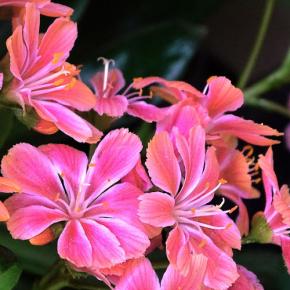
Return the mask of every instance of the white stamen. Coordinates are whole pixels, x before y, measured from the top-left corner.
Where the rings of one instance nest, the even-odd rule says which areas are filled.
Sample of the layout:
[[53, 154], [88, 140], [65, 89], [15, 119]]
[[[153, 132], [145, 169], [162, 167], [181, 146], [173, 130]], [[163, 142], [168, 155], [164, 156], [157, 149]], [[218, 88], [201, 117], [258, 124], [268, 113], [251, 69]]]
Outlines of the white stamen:
[[101, 61], [103, 61], [104, 69], [103, 86], [103, 91], [105, 91], [107, 87], [108, 77], [110, 62], [114, 67], [115, 63], [113, 59], [107, 59], [103, 57], [100, 57], [96, 60]]

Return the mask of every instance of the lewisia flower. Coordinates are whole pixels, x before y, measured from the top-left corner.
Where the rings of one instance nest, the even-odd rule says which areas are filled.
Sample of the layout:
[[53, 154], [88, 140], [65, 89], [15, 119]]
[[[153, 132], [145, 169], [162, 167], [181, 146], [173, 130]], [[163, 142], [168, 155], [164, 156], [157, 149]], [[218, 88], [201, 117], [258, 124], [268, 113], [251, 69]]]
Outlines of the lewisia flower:
[[153, 105], [144, 102], [145, 99], [152, 98], [149, 96], [142, 96], [137, 92], [128, 93], [133, 85], [129, 86], [122, 94], [120, 91], [125, 85], [125, 81], [122, 72], [118, 69], [109, 69], [109, 64], [114, 61], [103, 58], [98, 58], [104, 61], [104, 72], [99, 72], [94, 75], [91, 80], [91, 83], [94, 89], [96, 97], [96, 106], [94, 108], [99, 115], [105, 114], [112, 117], [120, 117], [127, 113], [130, 115], [140, 118], [148, 122], [157, 121], [163, 118], [165, 111]]
[[277, 136], [282, 135], [278, 131], [261, 124], [257, 124], [252, 121], [230, 114], [224, 113], [237, 110], [243, 103], [243, 95], [240, 89], [234, 87], [228, 79], [224, 77], [211, 77], [208, 81], [207, 85], [203, 93], [200, 92], [186, 83], [173, 81], [172, 82], [156, 77], [143, 78], [135, 80], [133, 85], [135, 89], [140, 89], [155, 82], [164, 85], [167, 91], [161, 90], [160, 95], [174, 104], [168, 109], [165, 117], [157, 123], [157, 131], [164, 131], [172, 132], [173, 127], [178, 127], [180, 132], [186, 136], [188, 136], [190, 129], [199, 124], [204, 128], [207, 134], [207, 141], [212, 144], [222, 146], [227, 146], [228, 139], [232, 137], [237, 137], [249, 143], [257, 145], [271, 145], [279, 142], [265, 137], [266, 136]]
[[258, 212], [253, 218], [253, 227], [250, 236], [256, 238], [258, 242], [267, 243], [272, 243], [281, 246], [284, 259], [289, 273], [290, 273], [290, 239], [289, 235], [290, 231], [290, 197], [288, 185], [284, 185], [279, 189], [277, 178], [273, 168], [273, 153], [271, 148], [269, 148], [265, 156], [261, 155], [258, 163], [262, 170], [262, 175], [266, 197], [266, 203], [264, 212]]
[[[235, 263], [230, 256], [232, 248], [240, 249], [240, 231], [226, 213], [231, 211], [221, 211], [222, 204], [218, 206], [207, 204], [213, 199], [215, 191], [221, 186], [223, 180], [218, 181], [219, 175], [219, 169], [214, 148], [209, 148], [205, 153], [205, 132], [199, 125], [190, 130], [188, 141], [180, 132], [175, 131], [175, 141], [178, 154], [174, 151], [174, 147], [167, 132], [160, 132], [155, 135], [148, 146], [146, 163], [152, 182], [161, 190], [140, 195], [139, 215], [142, 222], [158, 227], [173, 227], [169, 234], [166, 244], [167, 255], [170, 262], [183, 276], [198, 271], [197, 262], [199, 255], [206, 256], [207, 262], [204, 283], [208, 287], [216, 289], [223, 289], [230, 286], [238, 277]], [[177, 161], [180, 154], [182, 165]], [[185, 173], [183, 177], [181, 168], [184, 168]]]
[[11, 76], [4, 76], [4, 83], [2, 94], [4, 97], [3, 102], [9, 103], [9, 105], [18, 107], [19, 112], [21, 107], [23, 112], [19, 113], [20, 117], [25, 120], [33, 118], [31, 127], [40, 132], [46, 134], [51, 134], [55, 132], [59, 129], [80, 142], [96, 143], [103, 134], [71, 110], [71, 108], [81, 111], [85, 111], [89, 110], [95, 106], [95, 97], [86, 85], [76, 78], [79, 72], [75, 66], [65, 62], [77, 36], [77, 31], [76, 24], [65, 18], [58, 18], [52, 23], [44, 35], [39, 36], [39, 24], [40, 16], [39, 11], [34, 4], [28, 3], [25, 11], [24, 24], [17, 26], [12, 35], [7, 41], [7, 46], [9, 54]]
[[[0, 0], [0, 7], [7, 7], [20, 8], [24, 8], [27, 2], [28, 3], [34, 3], [36, 6], [40, 11], [40, 13], [46, 16], [55, 17], [62, 17], [71, 16], [73, 12], [73, 9], [67, 6], [60, 4], [51, 2], [51, 0]], [[18, 13], [17, 14], [19, 15], [19, 11], [17, 11]]]
[[203, 255], [199, 255], [197, 261], [198, 265], [198, 271], [195, 273], [190, 273], [185, 276], [181, 275], [174, 267], [170, 265], [165, 272], [161, 281], [161, 286], [157, 276], [149, 260], [145, 258], [141, 258], [133, 260], [128, 261], [122, 274], [121, 278], [117, 281], [116, 285], [115, 290], [177, 290], [196, 290], [201, 289], [202, 282], [204, 275], [206, 267], [206, 259]]
[[10, 216], [7, 226], [14, 239], [29, 240], [34, 244], [43, 244], [45, 239], [50, 240], [54, 224], [65, 227], [58, 238], [58, 252], [61, 258], [65, 259], [78, 268], [91, 268], [96, 269], [109, 267], [133, 258], [141, 257], [150, 243], [137, 216], [138, 198], [142, 193], [138, 188], [126, 182], [115, 184], [137, 164], [142, 145], [138, 137], [124, 129], [112, 131], [101, 141], [89, 163], [84, 153], [65, 145], [45, 145], [37, 148], [25, 143], [15, 145], [3, 159], [1, 166], [4, 177], [17, 179], [22, 191], [5, 200], [5, 204], [8, 209]]

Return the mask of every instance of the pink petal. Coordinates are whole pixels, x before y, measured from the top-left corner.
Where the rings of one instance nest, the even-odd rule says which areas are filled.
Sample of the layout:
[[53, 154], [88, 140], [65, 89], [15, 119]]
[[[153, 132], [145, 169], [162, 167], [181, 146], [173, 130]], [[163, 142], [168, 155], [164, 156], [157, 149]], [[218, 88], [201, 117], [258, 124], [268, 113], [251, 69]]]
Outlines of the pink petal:
[[194, 97], [202, 98], [205, 96], [204, 95], [188, 83], [181, 81], [167, 81], [167, 80], [160, 77], [156, 77], [152, 76], [154, 77], [138, 78], [134, 79], [133, 87], [136, 89], [140, 89], [145, 87], [154, 83], [158, 83], [163, 85], [166, 87], [178, 89], [178, 90], [183, 91]]
[[223, 148], [221, 147], [217, 149], [217, 155], [221, 170], [220, 177], [226, 180], [228, 182], [220, 188], [225, 190], [230, 191], [240, 197], [245, 198], [259, 198], [259, 193], [252, 185], [251, 175], [249, 173], [249, 163], [244, 155], [239, 151], [235, 149], [231, 148]]
[[160, 286], [159, 283], [158, 278], [151, 265], [148, 259], [144, 258], [140, 258], [142, 259], [133, 260], [128, 263], [126, 270], [124, 274], [117, 284], [115, 290], [141, 290], [139, 289], [146, 290], [160, 290]]
[[207, 103], [206, 103], [210, 116], [212, 117], [220, 115], [228, 111], [234, 111], [238, 109], [238, 108], [242, 106], [244, 100], [242, 91], [232, 85], [230, 80], [225, 77], [212, 77], [208, 80], [208, 84]]
[[211, 238], [211, 239], [215, 244], [217, 246], [226, 252], [231, 254], [231, 249], [233, 248], [241, 250], [241, 236], [239, 230], [236, 225], [229, 217], [226, 213], [222, 213], [212, 216], [204, 217], [200, 217], [199, 220], [200, 221], [207, 224], [219, 227], [225, 227], [225, 229], [219, 229], [219, 230], [204, 228], [203, 230], [206, 235]]
[[65, 259], [72, 263], [77, 267], [88, 267], [92, 265], [93, 257], [91, 244], [86, 234], [82, 225], [78, 220], [75, 219], [68, 222], [60, 236], [58, 242], [57, 250], [61, 258]]
[[199, 118], [199, 116], [195, 108], [192, 104], [186, 104], [189, 103], [184, 101], [171, 106], [167, 111], [166, 115], [162, 120], [157, 123], [157, 132], [164, 131], [166, 131], [170, 133], [172, 132], [174, 127], [178, 128], [179, 132], [187, 138], [188, 138], [190, 129], [200, 123]]
[[176, 136], [176, 145], [177, 149], [181, 156], [184, 165], [185, 171], [185, 179], [181, 190], [178, 195], [177, 199], [178, 201], [182, 200], [188, 196], [196, 187], [200, 180], [204, 165], [205, 157], [205, 132], [202, 127], [196, 126], [190, 130], [188, 141], [181, 135], [177, 131]]
[[229, 190], [223, 188], [223, 186], [221, 186], [221, 195], [222, 195], [231, 200], [238, 206], [238, 211], [239, 211], [238, 215], [236, 219], [236, 224], [239, 229], [242, 236], [245, 235], [247, 235], [249, 231], [249, 217], [247, 208], [244, 203], [242, 199], [238, 196], [237, 196], [235, 192], [234, 193]]
[[62, 17], [60, 16], [66, 17], [71, 16], [73, 12], [73, 9], [67, 6], [57, 3], [48, 3], [41, 8], [40, 9], [41, 13], [46, 16], [55, 17]]
[[230, 290], [240, 290], [244, 289], [251, 290], [262, 290], [264, 289], [262, 285], [260, 283], [255, 274], [249, 271], [244, 267], [240, 265], [238, 265], [238, 274], [240, 275], [238, 279], [235, 282], [229, 289]]
[[190, 242], [193, 248], [192, 251], [198, 254], [202, 254], [208, 258], [207, 267], [204, 281], [204, 285], [211, 288], [216, 289], [226, 289], [234, 283], [238, 277], [237, 268], [235, 262], [226, 254], [222, 251], [205, 235], [196, 231], [190, 233]]
[[210, 133], [217, 133], [230, 134], [239, 138], [251, 144], [263, 146], [267, 146], [279, 143], [281, 142], [274, 140], [264, 137], [265, 136], [279, 136], [282, 134], [268, 126], [260, 124], [255, 123], [250, 120], [246, 120], [237, 116], [228, 114], [218, 118], [214, 120], [212, 125], [210, 128]]
[[162, 227], [171, 226], [176, 223], [176, 219], [174, 215], [174, 211], [175, 201], [170, 195], [164, 193], [158, 192], [149, 192], [151, 193], [146, 193], [140, 196], [139, 199], [140, 201], [138, 213], [142, 222], [158, 227]]
[[66, 218], [65, 214], [59, 210], [53, 209], [48, 208], [43, 206], [34, 205], [30, 206], [16, 210], [15, 212], [11, 212], [11, 217], [7, 223], [7, 227], [14, 239], [21, 239], [23, 240], [30, 239], [37, 235], [41, 233], [51, 225], [58, 222], [65, 220]]
[[102, 192], [118, 181], [134, 168], [139, 159], [139, 154], [142, 148], [142, 145], [139, 138], [134, 134], [130, 133], [126, 128], [112, 131], [108, 134], [105, 137], [98, 146], [92, 158], [88, 172], [86, 183], [90, 184], [87, 190], [87, 197], [93, 194], [94, 198]]
[[[213, 199], [215, 193], [214, 189], [218, 184], [219, 172], [219, 165], [216, 157], [215, 148], [211, 146], [207, 150], [205, 160], [205, 167], [198, 184], [192, 193], [188, 197], [187, 199], [193, 202], [195, 207], [197, 208], [207, 203]], [[211, 194], [205, 194], [211, 192], [212, 190]], [[204, 194], [200, 195], [203, 191]]]
[[2, 160], [1, 167], [2, 172], [5, 177], [18, 180], [17, 182], [23, 192], [32, 193], [45, 196], [53, 200], [64, 193], [59, 178], [55, 169], [48, 158], [38, 149], [28, 144], [22, 143], [14, 146]]
[[23, 39], [23, 34], [22, 27], [18, 26], [14, 31], [12, 35], [7, 39], [6, 43], [10, 58], [10, 70], [11, 72], [17, 79], [22, 80], [22, 76], [21, 75], [26, 61], [27, 55], [28, 52]]
[[115, 236], [120, 243], [121, 248], [125, 251], [125, 255], [126, 259], [138, 258], [144, 255], [145, 251], [149, 246], [150, 242], [148, 238], [142, 231], [126, 222], [119, 219], [103, 219], [99, 222], [110, 230]]
[[265, 156], [261, 155], [260, 154], [258, 163], [262, 171], [262, 177], [266, 195], [266, 202], [265, 211], [267, 211], [270, 209], [272, 202], [272, 189], [275, 192], [279, 191], [279, 188], [277, 179], [273, 166], [274, 166], [273, 159], [273, 152], [271, 146], [267, 151], [267, 152]]
[[207, 263], [207, 258], [202, 255], [197, 255], [197, 258], [192, 268], [186, 276], [182, 275], [176, 268], [171, 265], [169, 265], [163, 276], [161, 283], [161, 290], [175, 290], [179, 289], [186, 290], [198, 290], [202, 289], [202, 281], [203, 281]]
[[165, 191], [175, 195], [178, 191], [181, 179], [181, 174], [178, 162], [176, 157], [174, 153], [174, 149], [170, 139], [168, 133], [164, 132], [160, 132], [155, 135], [148, 145], [147, 152], [147, 158], [146, 165], [149, 171], [149, 174], [151, 178], [153, 183]]
[[278, 193], [274, 195], [273, 202], [274, 207], [277, 212], [279, 212], [282, 217], [283, 223], [290, 226], [290, 198], [289, 189], [287, 185], [283, 185], [281, 189]]
[[145, 170], [145, 169], [141, 162], [141, 159], [139, 159], [139, 160], [134, 168], [124, 177], [122, 179], [123, 182], [128, 182], [134, 185], [140, 189], [142, 191], [146, 191], [150, 189], [153, 186], [147, 173]]
[[16, 180], [10, 179], [11, 178], [0, 177], [0, 192], [10, 193], [15, 192], [20, 192], [21, 189]]
[[129, 103], [127, 110], [127, 113], [132, 116], [137, 117], [147, 122], [157, 122], [161, 120], [165, 117], [166, 111], [165, 109], [159, 108], [157, 106], [150, 104], [145, 103], [147, 102], [141, 101], [136, 101], [138, 102], [133, 102]]
[[[26, 60], [28, 65], [28, 63], [33, 63], [36, 59], [38, 51], [38, 44], [40, 21], [40, 15], [39, 11], [35, 6], [35, 5], [31, 3], [27, 3], [25, 7], [25, 16], [23, 32], [23, 39], [28, 51], [27, 60]], [[27, 66], [24, 68], [27, 69]]]
[[33, 106], [41, 117], [46, 120], [55, 123], [56, 127], [79, 142], [95, 143], [98, 142], [102, 134], [101, 132], [79, 116], [67, 108], [63, 106], [56, 103], [49, 102], [43, 101], [34, 101]]
[[4, 204], [0, 201], [0, 222], [4, 222], [8, 221], [10, 216], [8, 211]]
[[86, 156], [84, 153], [69, 146], [60, 144], [49, 144], [38, 147], [47, 157], [48, 157], [55, 168], [55, 171], [61, 176], [64, 181], [64, 184], [68, 194], [69, 194], [71, 200], [81, 189], [81, 185], [84, 181], [86, 173], [88, 161]]
[[103, 268], [110, 267], [116, 264], [121, 263], [125, 261], [125, 254], [115, 234], [106, 226], [92, 220], [83, 219], [81, 223], [87, 237], [91, 245], [92, 249], [92, 268]]
[[91, 91], [82, 81], [73, 78], [74, 82], [72, 87], [68, 87], [64, 89], [55, 91], [51, 93], [47, 93], [36, 96], [38, 100], [52, 100], [64, 105], [74, 108], [80, 111], [87, 111], [91, 109], [95, 106], [96, 102], [95, 97]]
[[96, 100], [96, 104], [94, 108], [95, 111], [100, 115], [106, 114], [107, 115], [113, 117], [121, 117], [127, 110], [128, 102], [126, 97], [121, 95], [115, 95], [117, 96], [105, 97], [97, 97]]
[[107, 87], [104, 93], [104, 91], [103, 92], [104, 73], [102, 72], [98, 72], [92, 77], [90, 81], [95, 91], [97, 97], [103, 97], [103, 96], [105, 92], [107, 98], [114, 97], [125, 85], [125, 80], [121, 71], [122, 70], [116, 69], [110, 69], [109, 71], [107, 83]]
[[58, 18], [50, 25], [47, 31], [42, 38], [39, 47], [39, 53], [38, 53], [41, 57], [26, 74], [26, 77], [32, 77], [32, 79], [38, 78], [42, 75], [46, 75], [48, 71], [50, 71], [59, 66], [69, 57], [69, 53], [73, 46], [77, 36], [77, 29], [76, 24], [68, 19], [64, 18]]
[[0, 91], [2, 89], [3, 83], [3, 73], [0, 73]]
[[281, 243], [282, 253], [285, 264], [287, 268], [288, 274], [290, 274], [290, 237], [286, 236], [281, 237]]

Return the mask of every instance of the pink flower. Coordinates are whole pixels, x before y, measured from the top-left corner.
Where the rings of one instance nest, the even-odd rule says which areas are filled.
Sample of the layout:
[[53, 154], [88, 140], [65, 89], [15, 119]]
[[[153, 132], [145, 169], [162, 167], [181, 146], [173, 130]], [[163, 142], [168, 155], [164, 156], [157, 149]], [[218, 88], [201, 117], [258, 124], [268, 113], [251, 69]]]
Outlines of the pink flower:
[[40, 11], [40, 13], [46, 16], [57, 17], [62, 17], [71, 16], [73, 12], [73, 9], [67, 6], [61, 4], [55, 3], [53, 3], [49, 0], [0, 0], [0, 7], [7, 7], [24, 8], [27, 2], [28, 3], [34, 3], [36, 6]]
[[238, 265], [238, 272], [240, 276], [239, 277], [235, 282], [229, 289], [230, 290], [241, 290], [245, 289], [250, 290], [262, 290], [264, 289], [262, 285], [260, 283], [255, 274], [251, 272], [244, 267], [240, 265]]
[[[267, 126], [253, 122], [231, 114], [224, 113], [237, 110], [243, 103], [243, 94], [239, 89], [234, 87], [228, 79], [224, 77], [211, 77], [203, 93], [200, 92], [188, 84], [182, 82], [170, 81], [155, 77], [149, 77], [144, 79], [138, 80], [133, 84], [136, 89], [141, 88], [155, 82], [160, 83], [167, 88], [167, 99], [169, 99], [174, 103], [171, 107], [167, 109], [165, 118], [157, 123], [157, 131], [164, 131], [172, 132], [173, 127], [178, 127], [180, 132], [186, 136], [188, 136], [190, 129], [199, 124], [206, 130], [208, 142], [217, 146], [228, 146], [227, 141], [232, 137], [236, 137], [255, 145], [272, 145], [280, 142], [264, 137], [267, 136], [280, 136], [281, 133]], [[160, 95], [164, 94], [164, 90]]]
[[[265, 208], [263, 213], [258, 212], [254, 218], [255, 219], [264, 218], [269, 228], [269, 232], [265, 231], [266, 236], [260, 238], [264, 238], [263, 242], [271, 242], [278, 245], [282, 247], [282, 252], [289, 274], [290, 272], [290, 239], [289, 235], [290, 231], [290, 197], [288, 185], [284, 185], [279, 189], [277, 178], [273, 168], [273, 153], [271, 148], [269, 148], [265, 156], [261, 155], [259, 161], [259, 165], [262, 170], [262, 175], [266, 197], [266, 203]], [[257, 224], [258, 228], [261, 224]]]
[[39, 36], [39, 23], [40, 15], [34, 4], [27, 3], [25, 12], [24, 24], [17, 26], [12, 35], [7, 41], [7, 46], [10, 58], [10, 70], [13, 76], [12, 81], [4, 88], [6, 100], [4, 100], [10, 104], [22, 107], [23, 112], [21, 118], [25, 119], [36, 116], [36, 120], [30, 124], [34, 129], [42, 133], [49, 134], [56, 132], [58, 129], [62, 131], [80, 142], [96, 143], [103, 134], [71, 110], [76, 109], [80, 111], [87, 111], [94, 107], [95, 103], [94, 96], [87, 86], [75, 77], [79, 72], [75, 66], [65, 62], [77, 36], [77, 31], [76, 24], [65, 18], [59, 18], [54, 21], [43, 36]]
[[30, 240], [37, 237], [55, 224], [65, 226], [58, 240], [58, 252], [60, 257], [67, 260], [79, 268], [106, 268], [125, 261], [128, 259], [141, 257], [150, 243], [137, 216], [138, 198], [142, 193], [138, 188], [128, 183], [115, 184], [137, 164], [142, 146], [138, 137], [124, 129], [119, 129], [111, 132], [101, 141], [89, 163], [84, 153], [65, 145], [45, 145], [37, 148], [25, 143], [15, 145], [2, 160], [2, 172], [4, 177], [16, 179], [21, 187], [21, 193], [16, 194], [6, 200], [5, 204], [9, 211], [11, 216], [7, 224], [9, 230], [14, 239]]
[[[206, 286], [218, 289], [229, 287], [238, 277], [235, 263], [229, 255], [233, 247], [239, 249], [241, 244], [239, 231], [232, 220], [227, 216], [226, 212], [231, 212], [231, 210], [225, 212], [220, 209], [222, 204], [218, 206], [207, 204], [213, 199], [215, 191], [220, 187], [222, 181], [218, 183], [219, 169], [214, 148], [209, 148], [205, 153], [205, 132], [199, 125], [190, 130], [188, 140], [177, 131], [175, 131], [175, 141], [178, 154], [174, 151], [174, 147], [167, 132], [161, 132], [156, 134], [148, 145], [146, 164], [152, 181], [161, 191], [150, 192], [140, 196], [139, 215], [142, 222], [155, 226], [163, 227], [174, 226], [170, 232], [166, 243], [168, 259], [172, 265], [184, 275], [196, 269], [197, 258], [200, 254], [208, 258], [204, 282]], [[183, 164], [178, 162], [179, 155]], [[181, 168], [184, 168], [184, 177]]]
[[127, 262], [124, 271], [119, 279], [116, 284], [115, 290], [176, 290], [180, 289], [185, 290], [196, 290], [201, 289], [203, 279], [206, 267], [206, 258], [199, 254], [197, 264], [198, 262], [198, 271], [194, 273], [190, 273], [185, 276], [181, 275], [173, 266], [169, 265], [167, 269], [164, 274], [160, 284], [157, 276], [149, 260], [145, 258], [141, 258]]
[[[236, 222], [242, 235], [248, 234], [249, 228], [249, 218], [246, 206], [243, 201], [243, 199], [249, 199], [258, 198], [260, 194], [252, 185], [252, 178], [256, 176], [258, 168], [256, 166], [254, 157], [252, 157], [253, 149], [250, 145], [244, 147], [242, 152], [234, 148], [228, 147], [218, 147], [216, 152], [220, 167], [220, 178], [222, 178], [226, 181], [219, 189], [220, 194], [228, 198], [238, 206], [239, 212]], [[258, 183], [261, 179], [256, 177], [253, 182]]]
[[104, 63], [104, 72], [99, 72], [94, 75], [91, 80], [91, 83], [94, 89], [96, 97], [96, 104], [95, 109], [98, 114], [101, 115], [105, 114], [112, 117], [120, 117], [127, 113], [130, 115], [137, 117], [149, 122], [160, 120], [164, 115], [164, 110], [163, 110], [145, 102], [142, 100], [150, 98], [149, 96], [140, 96], [140, 94], [135, 92], [131, 93], [128, 93], [132, 85], [127, 88], [123, 93], [119, 93], [121, 89], [125, 86], [125, 81], [122, 72], [118, 69], [109, 69], [109, 66], [112, 61], [101, 57]]

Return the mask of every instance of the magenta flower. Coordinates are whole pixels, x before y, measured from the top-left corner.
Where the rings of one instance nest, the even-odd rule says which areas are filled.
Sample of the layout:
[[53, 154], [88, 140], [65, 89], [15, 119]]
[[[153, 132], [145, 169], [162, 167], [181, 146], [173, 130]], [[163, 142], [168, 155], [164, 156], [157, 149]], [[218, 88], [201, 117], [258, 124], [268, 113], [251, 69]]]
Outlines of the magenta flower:
[[127, 113], [130, 115], [140, 118], [147, 122], [157, 121], [163, 118], [165, 111], [153, 105], [144, 102], [145, 99], [152, 98], [149, 96], [142, 96], [138, 93], [134, 92], [130, 93], [131, 85], [122, 93], [119, 92], [125, 85], [125, 81], [122, 72], [118, 69], [109, 69], [109, 66], [112, 61], [101, 57], [104, 63], [104, 72], [99, 72], [94, 75], [91, 80], [91, 83], [94, 89], [96, 97], [96, 106], [94, 108], [99, 115], [105, 114], [112, 117], [120, 117]]
[[[281, 246], [282, 250], [282, 254], [288, 270], [288, 273], [290, 273], [290, 236], [289, 238], [290, 230], [290, 197], [288, 185], [284, 185], [279, 189], [277, 178], [273, 168], [273, 153], [271, 148], [269, 148], [265, 156], [261, 155], [259, 161], [259, 165], [262, 170], [262, 175], [266, 197], [266, 203], [265, 208], [263, 213], [259, 211], [256, 215], [256, 219], [257, 218], [261, 217], [265, 219], [267, 224], [269, 228], [265, 233], [266, 235], [259, 238], [263, 238], [263, 242], [270, 242], [275, 244]], [[257, 224], [258, 228], [261, 225]]]
[[190, 273], [185, 276], [181, 275], [174, 267], [170, 265], [165, 272], [162, 279], [160, 283], [156, 274], [149, 260], [145, 258], [138, 259], [127, 262], [124, 270], [121, 277], [118, 280], [116, 284], [115, 290], [176, 290], [180, 289], [185, 290], [196, 290], [201, 289], [203, 279], [206, 267], [206, 259], [203, 255], [199, 255], [197, 261], [199, 266], [197, 272]]
[[[79, 72], [75, 66], [65, 62], [77, 36], [77, 31], [76, 24], [65, 18], [59, 18], [54, 21], [43, 36], [39, 37], [39, 23], [40, 15], [34, 4], [27, 3], [25, 13], [24, 24], [17, 26], [12, 35], [7, 41], [7, 46], [10, 59], [10, 68], [13, 78], [3, 89], [6, 103], [19, 106], [23, 109], [23, 118], [30, 114], [37, 115], [36, 122], [32, 126], [34, 129], [46, 134], [50, 134], [55, 132], [59, 129], [80, 142], [96, 143], [103, 134], [71, 110], [76, 109], [80, 111], [85, 111], [89, 110], [95, 106], [95, 97], [86, 85], [76, 78]], [[12, 77], [7, 76], [7, 81]]]
[[0, 0], [0, 7], [7, 7], [24, 8], [27, 2], [28, 3], [34, 3], [36, 6], [40, 11], [40, 13], [46, 16], [55, 17], [59, 17], [63, 16], [64, 17], [69, 16], [73, 13], [73, 9], [67, 6], [60, 4], [56, 3], [52, 3], [51, 0], [4, 0]]
[[253, 152], [253, 148], [249, 145], [244, 147], [242, 152], [234, 148], [228, 147], [218, 147], [216, 152], [220, 168], [220, 177], [227, 181], [219, 187], [219, 193], [234, 202], [238, 207], [239, 213], [237, 217], [236, 223], [242, 235], [247, 235], [249, 230], [249, 218], [247, 209], [242, 199], [249, 199], [258, 198], [261, 194], [252, 186], [252, 182], [258, 183], [261, 179], [256, 177], [258, 173], [254, 157], [252, 156]]
[[190, 129], [197, 125], [201, 125], [205, 130], [207, 134], [207, 141], [211, 144], [222, 146], [228, 146], [227, 142], [234, 136], [255, 145], [272, 145], [280, 142], [264, 137], [267, 136], [279, 136], [282, 134], [266, 125], [257, 124], [252, 121], [230, 114], [224, 113], [237, 110], [243, 103], [243, 95], [240, 89], [234, 87], [228, 79], [224, 77], [211, 77], [203, 93], [200, 92], [188, 84], [183, 82], [169, 81], [156, 77], [149, 77], [147, 78], [134, 81], [134, 88], [140, 89], [153, 83], [159, 83], [166, 87], [166, 91], [161, 93], [161, 95], [165, 93], [165, 99], [169, 99], [174, 104], [166, 110], [166, 115], [161, 121], [157, 122], [157, 131], [166, 131], [170, 133], [174, 127], [178, 127], [180, 132], [186, 136], [188, 136]]
[[58, 252], [60, 257], [67, 260], [77, 267], [98, 268], [110, 267], [132, 258], [141, 257], [150, 243], [137, 216], [138, 198], [142, 193], [138, 188], [128, 183], [115, 184], [137, 164], [142, 146], [138, 137], [124, 129], [119, 129], [111, 132], [100, 142], [89, 164], [87, 158], [84, 153], [65, 145], [45, 145], [37, 148], [25, 143], [15, 145], [2, 160], [2, 172], [4, 177], [16, 179], [21, 188], [21, 193], [16, 194], [9, 198], [5, 202], [11, 216], [7, 224], [9, 230], [14, 239], [30, 240], [47, 231], [54, 224], [63, 222], [64, 228], [58, 240]]
[[[230, 256], [232, 248], [239, 249], [241, 244], [239, 231], [235, 224], [227, 215], [231, 210], [225, 212], [220, 209], [222, 204], [218, 206], [207, 204], [213, 199], [215, 191], [220, 187], [223, 181], [218, 182], [219, 170], [214, 148], [209, 148], [205, 154], [205, 132], [199, 125], [190, 130], [188, 140], [177, 131], [175, 131], [176, 152], [167, 132], [161, 132], [156, 134], [148, 145], [146, 164], [152, 181], [161, 191], [150, 192], [140, 196], [139, 215], [142, 222], [158, 227], [174, 226], [169, 234], [166, 244], [167, 255], [171, 264], [184, 275], [197, 271], [197, 257], [201, 254], [207, 258], [207, 264], [204, 282], [206, 286], [218, 289], [229, 287], [238, 277], [235, 263]], [[180, 156], [182, 164], [178, 162]], [[184, 177], [182, 172], [184, 167]]]

